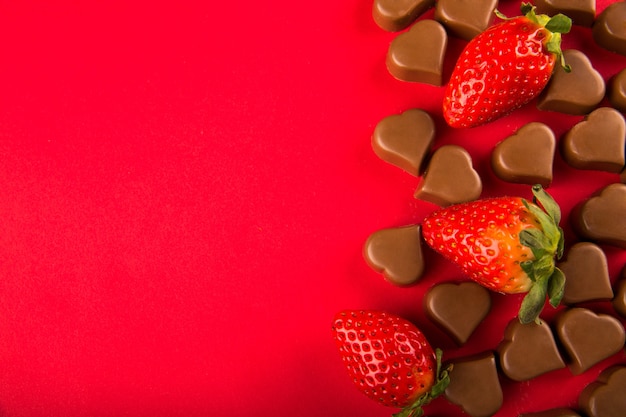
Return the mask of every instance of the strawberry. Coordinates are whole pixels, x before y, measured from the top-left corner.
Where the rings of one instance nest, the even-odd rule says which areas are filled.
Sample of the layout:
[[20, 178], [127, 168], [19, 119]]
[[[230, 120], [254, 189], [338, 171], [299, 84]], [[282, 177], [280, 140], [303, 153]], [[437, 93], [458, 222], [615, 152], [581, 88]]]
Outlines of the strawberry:
[[557, 58], [568, 72], [570, 69], [563, 61], [561, 49], [561, 35], [570, 31], [571, 19], [559, 13], [553, 17], [535, 14], [535, 7], [527, 3], [522, 3], [521, 9], [523, 16], [509, 19], [496, 12], [498, 16], [506, 20], [485, 30], [470, 41], [460, 55], [444, 93], [443, 106], [443, 115], [449, 125], [456, 128], [478, 126], [500, 117], [526, 104], [538, 95], [546, 86], [553, 72]]
[[394, 417], [418, 417], [423, 415], [422, 407], [443, 392], [449, 383], [449, 369], [441, 366], [441, 350], [434, 351], [425, 336], [414, 324], [400, 317], [386, 312], [345, 310], [335, 314], [333, 328], [334, 338], [344, 364], [357, 387], [366, 395], [385, 406], [404, 409]]
[[559, 206], [539, 184], [532, 187], [533, 201], [528, 201], [520, 197], [499, 197], [463, 203], [436, 210], [422, 221], [422, 231], [425, 242], [436, 251], [459, 266], [468, 277], [491, 290], [505, 294], [526, 293], [519, 311], [519, 320], [523, 323], [537, 321], [545, 303], [547, 294], [552, 307], [558, 307], [563, 295], [565, 276], [555, 265], [555, 259], [562, 256], [564, 247], [563, 232], [559, 224], [561, 216]]

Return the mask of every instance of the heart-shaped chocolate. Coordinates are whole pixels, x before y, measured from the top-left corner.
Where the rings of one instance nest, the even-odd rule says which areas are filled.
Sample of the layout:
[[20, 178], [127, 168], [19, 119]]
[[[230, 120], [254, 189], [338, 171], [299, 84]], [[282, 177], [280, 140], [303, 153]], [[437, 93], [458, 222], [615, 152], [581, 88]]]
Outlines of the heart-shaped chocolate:
[[559, 339], [566, 350], [570, 359], [569, 367], [573, 374], [580, 374], [601, 361], [615, 354], [624, 348], [625, 336], [624, 328], [619, 320], [612, 316], [605, 314], [598, 314], [586, 308], [573, 308], [560, 313], [555, 320], [556, 329]]
[[424, 270], [424, 266], [421, 243], [422, 239], [419, 225], [390, 228], [377, 231], [369, 236], [363, 248], [363, 256], [372, 269], [382, 273], [387, 280], [393, 284], [402, 286], [412, 284], [421, 278]]
[[394, 32], [402, 30], [407, 27], [429, 8], [434, 5], [435, 0], [374, 0], [373, 4], [372, 13], [373, 18], [378, 26], [385, 30]]
[[497, 350], [500, 358], [500, 368], [511, 379], [517, 381], [526, 381], [553, 370], [564, 368], [565, 364], [558, 350], [552, 331], [547, 323], [543, 322], [539, 324], [535, 323], [523, 324], [517, 319], [510, 321], [505, 330], [504, 337]]
[[601, 372], [597, 379], [586, 387], [581, 393], [579, 397], [579, 407], [585, 412], [588, 417], [623, 417], [626, 413], [626, 366], [622, 365], [614, 365]]
[[572, 19], [572, 23], [581, 26], [591, 27], [594, 22], [596, 15], [596, 0], [578, 0], [574, 1], [570, 0], [535, 0], [536, 12], [538, 14], [546, 14], [550, 16], [553, 16], [559, 13], [563, 14]]
[[494, 355], [490, 351], [475, 356], [455, 360], [450, 374], [450, 382], [445, 391], [445, 397], [452, 403], [461, 407], [463, 411], [473, 417], [487, 417], [496, 413], [503, 404], [503, 394], [499, 379]]
[[626, 265], [622, 270], [620, 279], [617, 283], [616, 287], [615, 296], [612, 302], [613, 306], [617, 313], [626, 319]]
[[446, 32], [443, 26], [434, 20], [430, 19], [425, 19], [417, 22], [407, 31], [396, 36], [390, 44], [386, 60], [386, 64], [389, 71], [394, 77], [402, 81], [427, 83], [437, 86], [442, 86], [443, 63], [448, 41]]
[[492, 153], [491, 163], [493, 171], [497, 177], [507, 182], [527, 184], [541, 184], [545, 189], [551, 184], [553, 176], [553, 164], [556, 145], [556, 139], [554, 133], [547, 125], [537, 122], [532, 122], [522, 127], [515, 133], [496, 145]]
[[626, 56], [626, 25], [623, 24], [626, 20], [626, 2], [620, 1], [610, 5], [603, 10], [597, 18], [593, 26], [592, 32], [595, 42], [602, 47], [609, 50]]
[[435, 19], [442, 23], [451, 33], [463, 39], [470, 40], [490, 26], [493, 21], [494, 15], [494, 11], [497, 6], [497, 0], [483, 0], [479, 1], [465, 0], [438, 0], [436, 5], [435, 14]]
[[415, 193], [415, 198], [431, 202], [440, 206], [445, 206], [474, 200], [478, 198], [482, 191], [482, 182], [480, 177], [473, 167], [471, 156], [465, 149], [457, 145], [444, 145], [436, 150], [433, 154], [422, 179]]
[[591, 112], [601, 101], [604, 97], [606, 88], [602, 75], [593, 67], [591, 62], [585, 54], [577, 50], [569, 49], [562, 52], [567, 64], [571, 66], [571, 72], [566, 72], [561, 65], [557, 65], [550, 81], [539, 97], [537, 106], [540, 110], [553, 111], [569, 114], [582, 115]]
[[375, 128], [372, 137], [372, 147], [375, 153], [383, 160], [394, 165], [415, 176], [421, 175], [423, 163], [430, 150], [435, 137], [435, 125], [433, 120], [427, 112], [417, 109], [410, 109], [399, 115], [391, 115], [381, 120]]
[[456, 283], [441, 283], [430, 288], [424, 299], [426, 315], [450, 335], [458, 345], [463, 345], [486, 316], [491, 308], [491, 298], [488, 290], [471, 281]]
[[602, 107], [593, 111], [582, 121], [573, 126], [564, 136], [561, 142], [561, 152], [565, 161], [574, 168], [592, 170], [597, 170], [618, 173], [622, 171], [626, 162], [625, 158], [626, 138], [626, 123], [622, 114], [618, 111], [609, 107]]
[[580, 417], [580, 415], [574, 411], [570, 409], [566, 408], [558, 408], [542, 411], [522, 414], [518, 417]]
[[611, 79], [608, 85], [608, 94], [607, 94], [610, 104], [616, 109], [622, 112], [626, 112], [626, 69], [623, 69], [613, 77]]
[[573, 304], [587, 301], [602, 300], [609, 300], [613, 298], [613, 291], [611, 285], [606, 255], [600, 247], [590, 242], [580, 242], [575, 244], [568, 250], [566, 260], [559, 263], [558, 267], [562, 270], [566, 277], [564, 293], [562, 301], [567, 304]]
[[615, 183], [604, 187], [600, 192], [588, 199], [580, 203], [575, 207], [570, 216], [570, 220], [575, 231], [580, 236], [593, 241], [601, 243], [605, 243], [619, 247], [626, 248], [626, 184], [620, 183]]

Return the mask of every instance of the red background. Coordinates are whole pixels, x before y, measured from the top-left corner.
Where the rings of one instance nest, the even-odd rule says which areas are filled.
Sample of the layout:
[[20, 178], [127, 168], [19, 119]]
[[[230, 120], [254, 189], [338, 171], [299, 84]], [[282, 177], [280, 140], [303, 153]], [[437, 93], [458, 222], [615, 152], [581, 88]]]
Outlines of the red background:
[[[454, 142], [469, 149], [485, 184], [484, 196], [512, 193], [529, 197], [528, 187], [507, 185], [489, 173], [489, 156], [492, 146], [529, 121], [544, 121], [559, 135], [581, 118], [537, 111], [533, 104], [496, 123], [469, 131], [446, 129], [438, 113], [443, 89], [397, 81], [388, 74], [383, 61], [393, 34], [382, 31], [371, 20], [371, 1], [355, 0], [322, 3], [274, 2], [86, 2], [68, 0], [56, 2], [0, 2], [0, 416], [176, 416], [216, 415], [385, 416], [393, 412], [370, 401], [351, 385], [331, 339], [330, 327], [333, 314], [343, 308], [383, 309], [411, 319], [451, 358], [495, 348], [507, 321], [515, 315], [517, 298], [494, 295], [494, 311], [467, 346], [459, 350], [424, 317], [420, 302], [425, 290], [435, 282], [459, 278], [458, 271], [428, 252], [428, 272], [421, 282], [409, 288], [395, 288], [364, 264], [361, 251], [365, 238], [378, 229], [416, 223], [435, 207], [412, 197], [419, 180], [378, 159], [371, 150], [370, 135], [379, 119], [417, 106], [434, 115], [440, 132], [435, 146]], [[518, 412], [575, 404], [579, 390], [609, 363], [626, 361], [622, 353], [575, 379], [566, 369], [521, 385], [503, 381], [507, 403], [497, 416], [513, 416]], [[618, 181], [617, 175], [573, 170], [557, 156], [555, 180], [550, 190], [567, 215], [573, 204], [606, 184]], [[564, 45], [584, 50], [607, 80], [626, 64], [625, 58], [596, 47], [588, 29], [576, 28]], [[625, 251], [607, 248], [613, 281], [626, 261]], [[441, 398], [429, 407], [430, 415], [461, 415]], [[447, 75], [464, 42], [451, 39], [446, 68]], [[517, 14], [518, 2], [502, 0], [500, 8], [509, 15]], [[570, 245], [576, 239], [565, 224]], [[561, 381], [557, 391], [549, 387], [555, 379]], [[610, 2], [598, 0], [598, 12]]]

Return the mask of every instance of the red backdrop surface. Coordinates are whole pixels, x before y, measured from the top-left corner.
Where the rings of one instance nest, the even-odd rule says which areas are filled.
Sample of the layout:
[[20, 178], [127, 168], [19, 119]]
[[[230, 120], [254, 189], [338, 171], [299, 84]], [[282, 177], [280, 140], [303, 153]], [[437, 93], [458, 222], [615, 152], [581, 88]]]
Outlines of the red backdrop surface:
[[[582, 117], [536, 111], [533, 104], [497, 122], [476, 129], [453, 131], [440, 118], [441, 88], [400, 82], [389, 75], [384, 64], [389, 43], [395, 35], [377, 28], [371, 17], [371, 1], [355, 0], [312, 4], [280, 0], [269, 2], [83, 2], [66, 0], [55, 2], [0, 2], [0, 377], [0, 416], [179, 416], [217, 415], [385, 416], [393, 412], [359, 394], [347, 376], [332, 341], [330, 327], [333, 314], [343, 308], [383, 309], [413, 320], [451, 358], [496, 348], [506, 323], [515, 315], [519, 298], [493, 295], [493, 312], [465, 347], [458, 348], [423, 316], [422, 295], [433, 283], [460, 278], [458, 271], [433, 254], [427, 253], [427, 275], [410, 288], [395, 288], [365, 264], [361, 252], [365, 238], [378, 229], [417, 223], [435, 207], [412, 198], [419, 180], [380, 160], [371, 151], [370, 136], [379, 119], [412, 108], [422, 108], [434, 115], [439, 131], [435, 147], [452, 142], [468, 148], [485, 184], [484, 196], [515, 194], [529, 197], [528, 187], [507, 185], [490, 174], [489, 157], [492, 146], [529, 121], [545, 121], [559, 136]], [[623, 353], [574, 378], [566, 368], [523, 384], [503, 380], [506, 402], [498, 416], [576, 403], [577, 394], [609, 363], [626, 363]], [[576, 202], [618, 178], [613, 174], [573, 170], [557, 156], [555, 179], [550, 190], [567, 214]], [[607, 80], [626, 64], [626, 58], [603, 50], [592, 43], [589, 29], [576, 27], [564, 46], [583, 50]], [[428, 409], [430, 416], [461, 416], [459, 409], [438, 398]], [[624, 251], [606, 247], [613, 281], [626, 261]], [[451, 38], [446, 67], [447, 76], [464, 42]], [[500, 8], [509, 15], [516, 14], [519, 2], [502, 0]], [[577, 239], [565, 224], [569, 245]], [[598, 0], [598, 12], [610, 2]]]

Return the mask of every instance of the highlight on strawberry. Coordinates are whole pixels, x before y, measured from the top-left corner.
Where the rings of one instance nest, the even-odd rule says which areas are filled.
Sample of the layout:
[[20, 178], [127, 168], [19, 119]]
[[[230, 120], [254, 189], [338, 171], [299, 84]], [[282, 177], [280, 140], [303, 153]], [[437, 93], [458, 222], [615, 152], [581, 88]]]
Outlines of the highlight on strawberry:
[[539, 184], [532, 187], [533, 198], [532, 202], [520, 197], [496, 197], [459, 204], [436, 210], [422, 221], [422, 232], [425, 242], [437, 252], [460, 267], [468, 277], [488, 289], [505, 294], [526, 293], [517, 316], [522, 323], [539, 322], [539, 316], [548, 298], [550, 304], [556, 308], [560, 303], [564, 293], [565, 277], [562, 271], [557, 268], [555, 259], [561, 258], [564, 249], [563, 230], [559, 225], [561, 214], [558, 204]]
[[378, 311], [342, 310], [335, 315], [332, 328], [335, 341], [344, 364], [355, 385], [367, 396], [385, 406], [403, 409], [393, 417], [419, 417], [424, 415], [423, 407], [444, 392], [449, 383], [449, 368], [441, 366], [442, 351], [438, 349], [434, 351], [423, 333], [410, 321], [390, 313]]
[[561, 13], [552, 17], [535, 13], [535, 7], [529, 3], [522, 3], [521, 8], [522, 16], [507, 18], [497, 11], [496, 13], [504, 21], [485, 30], [470, 41], [461, 53], [445, 90], [443, 102], [443, 114], [446, 121], [450, 126], [457, 128], [475, 127], [497, 119], [526, 104], [539, 95], [546, 86], [552, 75], [556, 63], [558, 60], [567, 72], [571, 70], [563, 60], [561, 48], [561, 35], [569, 32], [572, 25], [571, 19]]

